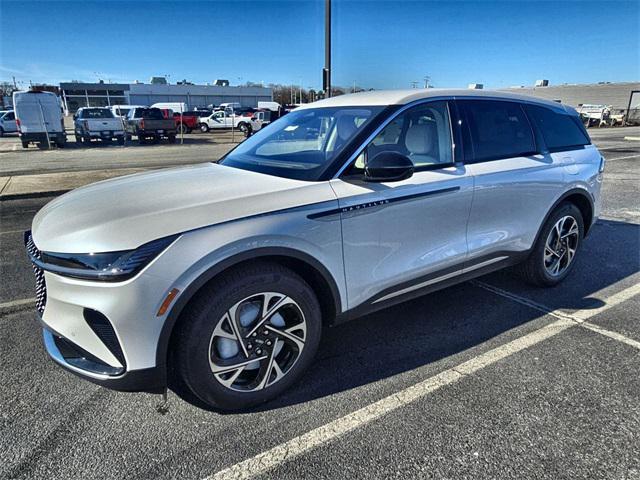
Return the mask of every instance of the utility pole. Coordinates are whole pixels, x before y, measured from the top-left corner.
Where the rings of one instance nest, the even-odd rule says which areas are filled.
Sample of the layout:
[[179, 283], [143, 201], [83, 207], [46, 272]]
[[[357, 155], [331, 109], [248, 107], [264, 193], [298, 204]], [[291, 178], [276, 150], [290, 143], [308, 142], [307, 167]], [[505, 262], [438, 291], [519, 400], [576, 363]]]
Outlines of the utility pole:
[[325, 98], [331, 97], [331, 0], [325, 0], [325, 66], [323, 70], [323, 89], [325, 92]]

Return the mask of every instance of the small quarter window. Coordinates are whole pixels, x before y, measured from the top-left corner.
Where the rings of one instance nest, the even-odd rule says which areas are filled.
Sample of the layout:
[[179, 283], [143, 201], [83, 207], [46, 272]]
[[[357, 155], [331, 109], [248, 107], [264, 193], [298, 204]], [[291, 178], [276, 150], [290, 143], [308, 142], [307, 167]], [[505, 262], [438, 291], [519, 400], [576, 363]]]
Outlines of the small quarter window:
[[549, 108], [535, 105], [528, 105], [525, 107], [529, 117], [542, 133], [547, 147], [551, 151], [557, 151], [566, 150], [590, 144], [590, 140], [588, 136], [581, 125], [578, 117], [553, 111]]

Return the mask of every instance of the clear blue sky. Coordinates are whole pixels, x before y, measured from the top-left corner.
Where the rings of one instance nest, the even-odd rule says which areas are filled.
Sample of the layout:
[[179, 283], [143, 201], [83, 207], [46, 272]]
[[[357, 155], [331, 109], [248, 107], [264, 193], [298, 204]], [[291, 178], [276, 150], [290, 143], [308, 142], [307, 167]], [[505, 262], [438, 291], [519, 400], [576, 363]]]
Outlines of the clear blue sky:
[[[147, 81], [151, 75], [169, 75], [171, 84], [184, 78], [201, 84], [217, 78], [229, 79], [232, 84], [250, 80], [320, 87], [324, 55], [324, 1], [134, 1], [18, 2], [0, 0], [0, 80], [10, 80], [14, 74], [19, 81], [53, 82], [76, 80]], [[568, 2], [490, 1], [444, 2], [422, 1], [358, 1], [333, 0], [333, 85], [385, 88], [405, 88], [429, 74], [435, 87], [463, 87], [472, 82], [483, 83], [488, 87], [528, 85], [541, 78], [551, 79], [552, 84], [640, 80], [640, 1], [578, 1]]]

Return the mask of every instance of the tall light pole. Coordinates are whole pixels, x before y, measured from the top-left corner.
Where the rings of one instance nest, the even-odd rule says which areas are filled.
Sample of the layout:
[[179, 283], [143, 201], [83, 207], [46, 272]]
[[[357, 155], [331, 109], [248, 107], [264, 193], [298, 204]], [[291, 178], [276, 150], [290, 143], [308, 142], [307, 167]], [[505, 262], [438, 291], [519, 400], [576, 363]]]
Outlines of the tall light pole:
[[325, 92], [325, 98], [331, 97], [331, 0], [325, 0], [325, 66], [323, 70], [323, 89]]

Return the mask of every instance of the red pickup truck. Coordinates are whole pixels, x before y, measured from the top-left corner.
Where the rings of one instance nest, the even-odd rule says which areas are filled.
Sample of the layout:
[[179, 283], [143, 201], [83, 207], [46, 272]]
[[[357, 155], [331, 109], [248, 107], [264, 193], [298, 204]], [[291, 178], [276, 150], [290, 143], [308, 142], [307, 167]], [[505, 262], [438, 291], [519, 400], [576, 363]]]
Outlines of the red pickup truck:
[[171, 111], [175, 122], [176, 128], [178, 134], [183, 133], [191, 133], [191, 131], [199, 127], [199, 112], [190, 112], [192, 111], [183, 112], [182, 115], [178, 112], [174, 112], [168, 109], [162, 109], [163, 114], [165, 118], [168, 118]]

